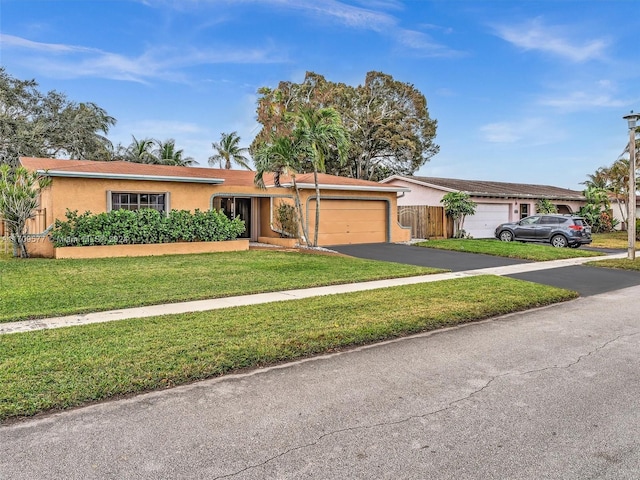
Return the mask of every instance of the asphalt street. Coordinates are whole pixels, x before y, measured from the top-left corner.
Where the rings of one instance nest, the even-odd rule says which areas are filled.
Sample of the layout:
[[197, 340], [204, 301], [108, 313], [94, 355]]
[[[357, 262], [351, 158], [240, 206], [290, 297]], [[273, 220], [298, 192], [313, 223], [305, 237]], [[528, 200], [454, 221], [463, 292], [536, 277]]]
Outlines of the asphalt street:
[[[342, 254], [356, 257], [415, 265], [449, 269], [454, 272], [521, 264], [532, 263], [527, 261], [493, 256], [450, 251], [420, 247], [410, 245], [386, 243], [335, 246], [330, 248]], [[585, 266], [571, 266], [533, 272], [508, 275], [510, 277], [564, 288], [576, 291], [582, 296], [594, 295], [640, 284], [640, 274], [636, 272]]]
[[[638, 479], [640, 470], [640, 355], [640, 316], [637, 312], [640, 274], [578, 265], [517, 273], [508, 276], [578, 290], [583, 297], [564, 304], [273, 367], [0, 425], [0, 479], [352, 479]], [[342, 253], [368, 258], [447, 268], [456, 272], [529, 263], [490, 256], [448, 252], [405, 245], [371, 244], [336, 248]]]
[[342, 479], [637, 479], [640, 471], [640, 316], [637, 309], [640, 290], [637, 286], [545, 308], [283, 365], [17, 422], [0, 427], [0, 479]]

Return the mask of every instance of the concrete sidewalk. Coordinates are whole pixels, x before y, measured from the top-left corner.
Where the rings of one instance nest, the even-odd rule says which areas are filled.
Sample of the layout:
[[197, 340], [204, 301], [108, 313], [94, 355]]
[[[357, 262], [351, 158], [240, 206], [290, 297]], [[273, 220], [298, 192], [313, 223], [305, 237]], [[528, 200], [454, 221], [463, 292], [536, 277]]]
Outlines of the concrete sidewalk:
[[337, 294], [429, 282], [480, 275], [498, 275], [502, 276], [579, 265], [589, 261], [619, 258], [626, 258], [626, 252], [599, 257], [584, 257], [543, 262], [528, 263], [438, 274], [355, 283], [257, 294], [177, 303], [155, 305], [142, 307], [32, 320], [4, 323], [0, 323], [0, 334], [7, 334], [107, 322], [127, 319], [212, 310], [240, 306], [308, 298], [318, 296]]

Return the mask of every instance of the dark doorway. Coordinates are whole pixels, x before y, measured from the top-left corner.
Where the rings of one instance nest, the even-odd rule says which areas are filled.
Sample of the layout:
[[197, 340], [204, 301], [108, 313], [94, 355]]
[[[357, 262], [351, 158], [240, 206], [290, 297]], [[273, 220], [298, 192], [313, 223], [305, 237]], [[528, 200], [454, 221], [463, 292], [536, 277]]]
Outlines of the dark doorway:
[[213, 203], [214, 208], [223, 212], [229, 219], [239, 218], [245, 222], [245, 232], [238, 238], [251, 238], [251, 198], [237, 197], [215, 197]]

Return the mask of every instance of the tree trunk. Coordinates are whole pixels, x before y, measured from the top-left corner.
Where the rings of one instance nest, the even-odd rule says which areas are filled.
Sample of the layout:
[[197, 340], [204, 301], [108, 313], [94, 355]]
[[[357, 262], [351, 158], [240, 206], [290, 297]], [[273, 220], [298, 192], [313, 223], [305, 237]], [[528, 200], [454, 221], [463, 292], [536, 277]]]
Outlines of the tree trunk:
[[320, 192], [318, 180], [318, 172], [316, 168], [314, 168], [314, 179], [316, 198], [315, 224], [314, 239], [313, 244], [314, 248], [318, 246], [318, 240], [320, 217]]
[[299, 190], [294, 176], [292, 176], [292, 181], [294, 188], [295, 193], [294, 196], [295, 206], [298, 213], [298, 217], [300, 222], [301, 229], [307, 246], [311, 246], [307, 230], [300, 200]]

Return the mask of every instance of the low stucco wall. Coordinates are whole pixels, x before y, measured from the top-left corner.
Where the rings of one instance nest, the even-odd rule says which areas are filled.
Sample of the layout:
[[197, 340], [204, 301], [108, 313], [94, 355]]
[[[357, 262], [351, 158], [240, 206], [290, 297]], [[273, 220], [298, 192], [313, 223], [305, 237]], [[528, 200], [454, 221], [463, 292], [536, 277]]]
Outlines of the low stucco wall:
[[265, 237], [260, 236], [258, 239], [259, 242], [262, 243], [280, 246], [282, 247], [291, 248], [295, 247], [299, 242], [299, 240], [294, 238]]
[[37, 258], [54, 258], [54, 248], [53, 244], [50, 240], [47, 235], [28, 235], [26, 241], [26, 245], [27, 251], [30, 257]]
[[83, 259], [94, 258], [127, 257], [166, 255], [209, 253], [235, 251], [244, 251], [249, 249], [249, 239], [239, 239], [235, 240], [214, 242], [185, 242], [157, 244], [116, 245], [100, 246], [64, 247], [54, 248], [54, 258], [58, 259], [65, 258]]

